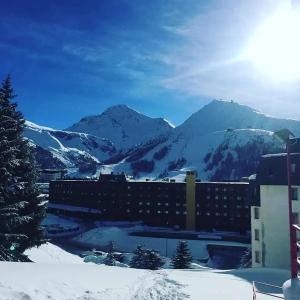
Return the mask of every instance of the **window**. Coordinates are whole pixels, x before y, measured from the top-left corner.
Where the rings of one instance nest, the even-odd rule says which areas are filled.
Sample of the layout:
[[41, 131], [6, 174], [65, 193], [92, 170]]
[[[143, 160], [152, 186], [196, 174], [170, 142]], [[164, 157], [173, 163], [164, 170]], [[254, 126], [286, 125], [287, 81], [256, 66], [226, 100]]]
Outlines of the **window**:
[[255, 251], [255, 261], [256, 263], [260, 263], [260, 252], [259, 251]]
[[144, 210], [139, 210], [139, 213], [142, 213], [143, 211]]
[[179, 215], [181, 213], [178, 211], [176, 211], [176, 215]]
[[293, 163], [291, 165], [291, 171], [292, 173], [296, 173], [296, 165], [297, 164]]
[[298, 213], [292, 213], [292, 223], [295, 224], [299, 224], [299, 217]]
[[180, 206], [180, 203], [176, 203], [176, 207]]
[[143, 206], [143, 202], [139, 202], [140, 207], [142, 204]]
[[254, 209], [254, 219], [259, 219], [259, 209], [260, 208], [256, 207]]
[[149, 206], [150, 204], [150, 202], [146, 202], [146, 205]]
[[162, 212], [159, 210], [156, 212], [159, 214]]
[[126, 212], [129, 213], [130, 213], [130, 209], [127, 209]]
[[293, 187], [291, 188], [292, 200], [298, 200], [298, 189], [296, 187]]
[[256, 241], [259, 241], [260, 240], [259, 235], [259, 231], [260, 230], [256, 229], [254, 231], [254, 237]]

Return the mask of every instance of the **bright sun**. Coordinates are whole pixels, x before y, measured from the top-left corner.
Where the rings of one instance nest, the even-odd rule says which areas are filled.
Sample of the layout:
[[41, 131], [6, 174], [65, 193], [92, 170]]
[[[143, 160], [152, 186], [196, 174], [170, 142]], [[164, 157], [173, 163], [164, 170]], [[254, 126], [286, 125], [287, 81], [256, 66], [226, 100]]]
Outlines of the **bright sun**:
[[275, 15], [259, 28], [250, 44], [247, 52], [247, 56], [256, 66], [258, 68], [272, 78], [276, 80], [283, 80], [283, 81], [300, 79], [300, 11], [292, 10], [287, 10], [289, 11], [282, 12]]

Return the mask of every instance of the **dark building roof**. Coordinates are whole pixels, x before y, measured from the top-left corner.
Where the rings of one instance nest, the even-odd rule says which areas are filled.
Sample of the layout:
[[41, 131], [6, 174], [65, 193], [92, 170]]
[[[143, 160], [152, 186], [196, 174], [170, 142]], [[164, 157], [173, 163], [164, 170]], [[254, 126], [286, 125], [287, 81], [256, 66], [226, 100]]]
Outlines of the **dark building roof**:
[[113, 174], [115, 173], [107, 174], [102, 174], [101, 172], [99, 179], [99, 181], [104, 182], [126, 182], [127, 180], [125, 174]]
[[[262, 158], [258, 170], [256, 178], [258, 185], [287, 185], [287, 153], [280, 153], [278, 154], [271, 154], [262, 156]], [[294, 185], [300, 185], [300, 152], [298, 153], [291, 153], [290, 157], [291, 171], [291, 183]]]
[[37, 171], [40, 173], [48, 174], [63, 173], [67, 173], [67, 170], [65, 169], [41, 169]]

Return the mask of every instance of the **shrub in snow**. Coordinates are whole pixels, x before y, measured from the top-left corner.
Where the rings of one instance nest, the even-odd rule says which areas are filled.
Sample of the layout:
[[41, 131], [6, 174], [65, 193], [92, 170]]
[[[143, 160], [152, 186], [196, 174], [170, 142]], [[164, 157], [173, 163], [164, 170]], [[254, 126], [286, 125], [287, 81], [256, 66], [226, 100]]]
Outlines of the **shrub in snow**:
[[176, 249], [176, 253], [173, 257], [172, 260], [172, 264], [175, 269], [185, 269], [190, 268], [192, 260], [192, 257], [186, 241], [179, 241]]
[[108, 248], [108, 252], [106, 257], [103, 262], [106, 265], [111, 266], [115, 266], [116, 264], [116, 262], [113, 251], [114, 253], [115, 247], [113, 241], [110, 241], [107, 247]]
[[144, 267], [144, 250], [143, 250], [141, 245], [138, 245], [135, 251], [134, 250], [134, 255], [131, 260], [129, 264], [131, 268], [143, 269]]
[[113, 253], [108, 253], [106, 257], [103, 262], [104, 264], [110, 266], [114, 266], [116, 265], [116, 261], [114, 257]]
[[158, 251], [154, 250], [147, 249], [143, 249], [142, 246], [139, 245], [136, 250], [135, 249], [134, 255], [129, 264], [131, 268], [146, 269], [156, 270], [158, 269], [164, 265], [164, 261], [160, 256]]
[[163, 266], [165, 262], [164, 261], [160, 256], [158, 251], [146, 249], [144, 253], [144, 268], [147, 269], [153, 270], [157, 270]]

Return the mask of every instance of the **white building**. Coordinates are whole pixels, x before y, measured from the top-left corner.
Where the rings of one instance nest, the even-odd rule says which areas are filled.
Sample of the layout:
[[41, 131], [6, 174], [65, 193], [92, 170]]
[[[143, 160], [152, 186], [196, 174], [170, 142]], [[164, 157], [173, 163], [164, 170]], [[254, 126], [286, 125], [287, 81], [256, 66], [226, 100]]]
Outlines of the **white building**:
[[[252, 267], [265, 267], [290, 269], [290, 232], [289, 223], [288, 200], [287, 172], [286, 167], [286, 154], [277, 154], [275, 155], [267, 155], [263, 157], [257, 173], [256, 182], [256, 193], [254, 201], [255, 205], [251, 207], [252, 252]], [[299, 224], [300, 206], [300, 153], [291, 154], [291, 171], [293, 224]]]

